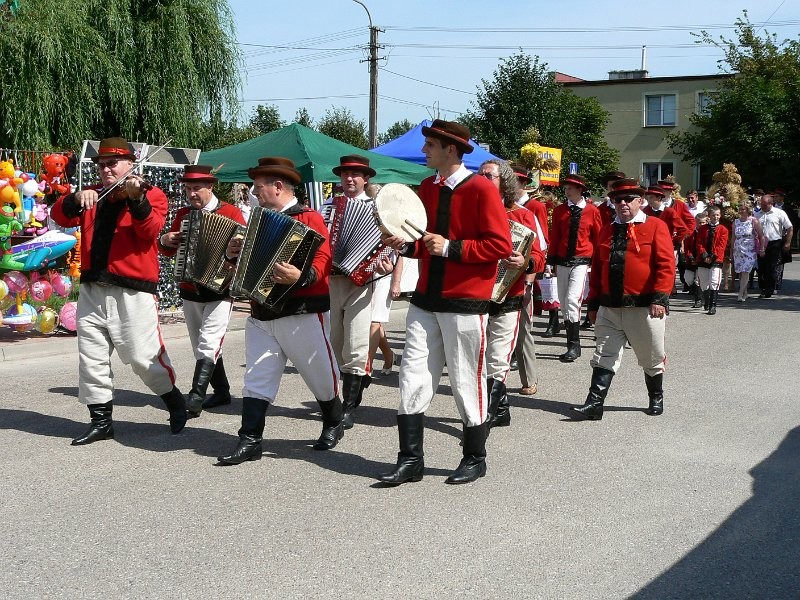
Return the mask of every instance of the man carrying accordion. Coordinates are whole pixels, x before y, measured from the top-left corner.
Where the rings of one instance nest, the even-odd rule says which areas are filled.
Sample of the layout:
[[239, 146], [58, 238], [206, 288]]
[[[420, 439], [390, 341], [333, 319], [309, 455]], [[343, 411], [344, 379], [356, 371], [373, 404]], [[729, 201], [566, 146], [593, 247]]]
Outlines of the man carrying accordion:
[[[188, 165], [179, 181], [183, 184], [189, 206], [179, 209], [170, 229], [159, 238], [159, 251], [166, 256], [176, 256], [176, 278], [179, 282], [185, 320], [196, 361], [191, 390], [186, 401], [189, 418], [199, 416], [203, 409], [231, 403], [230, 386], [225, 373], [222, 355], [222, 345], [232, 310], [232, 301], [226, 289], [212, 289], [213, 280], [197, 282], [183, 276], [187, 261], [201, 261], [205, 255], [216, 255], [218, 265], [220, 256], [237, 225], [244, 225], [244, 218], [239, 208], [219, 200], [213, 192], [213, 185], [219, 180], [211, 174], [212, 167], [204, 165]], [[209, 383], [215, 391], [211, 397], [205, 398]], [[196, 235], [198, 239], [190, 240], [190, 235]]]
[[[338, 368], [330, 340], [330, 317], [329, 276], [331, 268], [331, 254], [326, 225], [318, 212], [300, 205], [294, 194], [295, 186], [300, 184], [301, 176], [291, 160], [278, 157], [263, 157], [257, 166], [248, 170], [260, 207], [253, 209], [245, 238], [235, 237], [227, 244], [226, 259], [238, 263], [231, 290], [251, 288], [251, 315], [245, 327], [246, 367], [244, 379], [242, 419], [238, 444], [231, 454], [217, 458], [223, 465], [261, 459], [266, 410], [276, 397], [287, 359], [292, 362], [316, 398], [323, 416], [323, 430], [313, 449], [324, 450], [333, 448], [343, 436], [342, 403], [338, 395]], [[296, 266], [295, 254], [287, 260], [285, 251], [272, 242], [273, 233], [287, 221], [293, 223], [317, 240], [302, 261], [303, 269]], [[268, 290], [286, 290], [279, 301], [272, 302]], [[257, 272], [260, 279], [253, 287], [248, 283], [251, 272]], [[268, 283], [263, 280], [265, 269], [262, 263], [268, 266]]]

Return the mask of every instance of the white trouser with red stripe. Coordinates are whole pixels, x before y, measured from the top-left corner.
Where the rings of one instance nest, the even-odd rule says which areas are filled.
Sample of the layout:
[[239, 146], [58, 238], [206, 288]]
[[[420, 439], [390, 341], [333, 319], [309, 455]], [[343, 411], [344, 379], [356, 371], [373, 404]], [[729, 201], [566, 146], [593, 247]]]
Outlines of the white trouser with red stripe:
[[486, 420], [487, 406], [484, 360], [486, 341], [487, 315], [429, 312], [411, 304], [408, 309], [406, 325], [406, 341], [399, 374], [400, 399], [399, 414], [420, 414], [428, 410], [441, 378], [446, 363], [452, 391], [462, 421], [468, 426], [478, 426]]
[[709, 268], [699, 266], [697, 269], [697, 277], [701, 290], [719, 290], [722, 279], [722, 268], [717, 266]]
[[510, 365], [516, 345], [521, 324], [521, 310], [488, 316], [486, 356], [486, 376], [504, 382], [510, 369]]
[[575, 323], [580, 322], [581, 306], [585, 295], [587, 274], [589, 265], [564, 266], [558, 265], [556, 269], [557, 279], [558, 293], [561, 310], [565, 320]]
[[654, 376], [664, 372], [666, 364], [665, 343], [665, 330], [666, 318], [654, 318], [650, 316], [648, 307], [611, 308], [600, 306], [595, 323], [596, 348], [590, 363], [592, 367], [600, 367], [618, 373], [626, 341], [630, 343], [639, 364], [647, 375]]
[[338, 370], [331, 343], [329, 314], [325, 312], [286, 316], [274, 320], [264, 321], [248, 317], [245, 326], [246, 366], [242, 396], [256, 398], [271, 402], [275, 400], [287, 360], [291, 361], [316, 399], [320, 401], [330, 401], [338, 395]]
[[111, 355], [116, 350], [122, 362], [131, 366], [133, 371], [153, 393], [160, 396], [171, 391], [175, 381], [175, 374], [163, 341], [159, 323], [157, 298], [153, 294], [113, 285], [86, 282], [81, 285], [77, 308], [77, 320], [79, 363], [79, 400], [85, 404], [105, 404], [113, 399], [113, 374], [111, 366]]
[[226, 333], [232, 310], [232, 302], [230, 298], [211, 302], [196, 302], [184, 299], [183, 307], [184, 315], [191, 344], [196, 360], [208, 359], [215, 362], [222, 353], [223, 340]]
[[330, 316], [330, 335], [337, 362], [342, 372], [362, 376], [367, 374], [368, 362], [370, 326], [372, 319], [372, 283], [357, 287], [348, 277], [336, 275], [329, 278], [331, 307]]

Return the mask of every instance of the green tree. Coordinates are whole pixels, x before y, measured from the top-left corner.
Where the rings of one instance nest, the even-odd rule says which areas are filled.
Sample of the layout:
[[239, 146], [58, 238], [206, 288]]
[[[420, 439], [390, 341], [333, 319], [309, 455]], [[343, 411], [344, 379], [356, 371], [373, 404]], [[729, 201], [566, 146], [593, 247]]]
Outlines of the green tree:
[[694, 114], [689, 118], [696, 128], [685, 132], [669, 135], [667, 139], [672, 149], [686, 160], [708, 165], [710, 171], [719, 170], [723, 163], [734, 163], [746, 186], [767, 188], [774, 186], [800, 190], [800, 171], [797, 167], [797, 158], [800, 153], [800, 39], [778, 42], [777, 37], [767, 31], [761, 37], [750, 23], [745, 12], [743, 18], [737, 19], [735, 39], [713, 39], [706, 31], [698, 34], [701, 42], [713, 44], [724, 51], [725, 58], [720, 62], [720, 70], [736, 75], [719, 83], [712, 102], [702, 114]]
[[250, 126], [257, 130], [260, 135], [272, 132], [285, 126], [285, 122], [281, 119], [278, 107], [274, 105], [259, 105], [253, 111], [249, 122]]
[[299, 124], [309, 128], [313, 128], [313, 120], [305, 107], [297, 109], [294, 121]]
[[395, 122], [385, 133], [379, 134], [377, 139], [378, 145], [383, 145], [403, 135], [415, 127], [408, 119], [403, 119], [405, 120]]
[[174, 0], [155, 2], [140, 0], [24, 0], [14, 17], [0, 15], [0, 52], [9, 67], [0, 90], [0, 146], [26, 148], [78, 147], [82, 139], [122, 135], [131, 140], [158, 142], [171, 138], [174, 145], [187, 145], [201, 134], [203, 123], [214, 118], [229, 118], [238, 112], [240, 58], [230, 9], [226, 0]]
[[350, 110], [344, 107], [333, 107], [325, 111], [324, 116], [320, 119], [317, 130], [324, 134], [354, 146], [364, 149], [368, 149], [368, 141], [366, 123], [362, 120], [357, 120]]
[[604, 138], [604, 131], [610, 121], [610, 116], [595, 99], [579, 97], [556, 82], [554, 74], [548, 71], [546, 63], [540, 63], [538, 59], [522, 52], [502, 60], [491, 79], [483, 79], [473, 106], [459, 119], [470, 128], [473, 137], [490, 145], [491, 152], [508, 159], [516, 159], [522, 144], [523, 133], [533, 126], [540, 131], [540, 143], [545, 146], [562, 148], [562, 173], [567, 173], [570, 161], [578, 163], [580, 173], [599, 189], [599, 182], [604, 174], [616, 168], [619, 160], [619, 152], [608, 145]]

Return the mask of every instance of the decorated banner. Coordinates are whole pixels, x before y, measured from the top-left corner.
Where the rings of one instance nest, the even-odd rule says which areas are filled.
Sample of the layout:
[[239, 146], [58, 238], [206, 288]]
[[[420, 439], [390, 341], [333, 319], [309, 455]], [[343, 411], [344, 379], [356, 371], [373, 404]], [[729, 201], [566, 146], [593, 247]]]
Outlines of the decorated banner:
[[540, 176], [540, 185], [545, 185], [558, 186], [560, 182], [560, 173], [561, 167], [562, 149], [541, 146], [539, 149], [543, 162], [546, 161], [551, 160], [556, 162], [557, 166], [553, 169], [542, 170]]

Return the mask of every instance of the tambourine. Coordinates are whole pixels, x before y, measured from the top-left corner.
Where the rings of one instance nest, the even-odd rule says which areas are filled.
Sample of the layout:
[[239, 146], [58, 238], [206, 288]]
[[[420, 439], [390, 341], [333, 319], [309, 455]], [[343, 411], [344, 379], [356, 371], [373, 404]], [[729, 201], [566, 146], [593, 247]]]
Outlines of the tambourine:
[[427, 215], [423, 203], [414, 191], [406, 185], [395, 183], [390, 183], [383, 186], [374, 199], [374, 214], [379, 227], [384, 234], [397, 236], [408, 242], [413, 242], [419, 239], [425, 234], [427, 226]]

